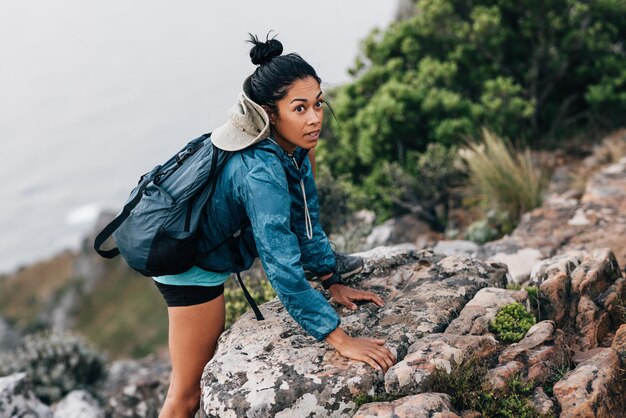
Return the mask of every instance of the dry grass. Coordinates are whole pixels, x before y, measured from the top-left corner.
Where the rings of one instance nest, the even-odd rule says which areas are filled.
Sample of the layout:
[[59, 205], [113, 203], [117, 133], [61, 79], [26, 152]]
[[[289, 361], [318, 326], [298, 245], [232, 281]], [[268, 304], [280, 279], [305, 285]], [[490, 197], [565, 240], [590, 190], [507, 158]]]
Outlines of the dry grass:
[[73, 272], [73, 266], [76, 256], [72, 253], [67, 251], [49, 260], [39, 262], [27, 268], [23, 268], [16, 272], [3, 278], [0, 282], [0, 313], [20, 328], [30, 328], [36, 326], [41, 309], [52, 297], [56, 293], [60, 291], [71, 283]]
[[469, 173], [469, 179], [471, 186], [489, 206], [501, 209], [509, 213], [512, 219], [518, 219], [523, 213], [541, 205], [542, 201], [542, 193], [546, 183], [539, 170], [533, 163], [529, 149], [521, 151], [515, 150], [507, 141], [484, 129], [482, 142], [469, 144], [461, 153], [462, 157], [466, 161]]

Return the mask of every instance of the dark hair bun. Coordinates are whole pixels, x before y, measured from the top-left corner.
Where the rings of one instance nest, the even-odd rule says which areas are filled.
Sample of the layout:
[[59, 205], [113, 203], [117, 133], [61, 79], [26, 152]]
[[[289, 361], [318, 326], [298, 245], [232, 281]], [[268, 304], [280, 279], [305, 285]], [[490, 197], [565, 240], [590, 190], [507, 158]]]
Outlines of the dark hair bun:
[[253, 64], [258, 65], [262, 65], [270, 62], [273, 58], [282, 54], [283, 50], [282, 43], [274, 38], [269, 39], [269, 32], [265, 42], [259, 41], [257, 36], [250, 34], [250, 38], [248, 41], [254, 45], [249, 54]]

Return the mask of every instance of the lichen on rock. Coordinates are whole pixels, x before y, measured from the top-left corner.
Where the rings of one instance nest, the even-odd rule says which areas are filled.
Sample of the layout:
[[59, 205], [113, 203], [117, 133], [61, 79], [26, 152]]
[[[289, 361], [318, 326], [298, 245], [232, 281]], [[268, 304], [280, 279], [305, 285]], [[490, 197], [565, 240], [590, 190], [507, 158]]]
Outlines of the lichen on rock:
[[[245, 314], [221, 337], [215, 357], [206, 365], [202, 379], [202, 410], [205, 416], [234, 417], [302, 416], [335, 417], [349, 417], [355, 412], [354, 398], [360, 394], [373, 395], [384, 391], [384, 375], [364, 363], [343, 358], [328, 344], [316, 341], [302, 331], [285, 310], [277, 299], [261, 306], [266, 321], [256, 322], [250, 312]], [[506, 282], [506, 270], [503, 266], [461, 256], [448, 257], [427, 251], [416, 251], [410, 248], [396, 249], [381, 248], [362, 254], [367, 262], [364, 272], [351, 284], [355, 287], [376, 292], [385, 300], [385, 307], [379, 308], [372, 304], [361, 305], [357, 311], [349, 311], [332, 302], [342, 318], [342, 326], [351, 336], [384, 338], [388, 347], [402, 360], [413, 343], [433, 333], [441, 333], [469, 300], [483, 287], [503, 287]]]

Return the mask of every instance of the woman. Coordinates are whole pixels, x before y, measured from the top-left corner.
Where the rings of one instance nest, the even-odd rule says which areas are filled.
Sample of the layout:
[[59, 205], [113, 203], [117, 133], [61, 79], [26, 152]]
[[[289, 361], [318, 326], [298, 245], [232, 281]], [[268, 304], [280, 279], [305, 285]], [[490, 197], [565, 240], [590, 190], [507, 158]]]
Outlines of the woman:
[[213, 196], [206, 210], [206, 221], [201, 224], [202, 248], [212, 248], [244, 226], [238, 239], [209, 253], [200, 265], [183, 274], [154, 278], [167, 303], [169, 319], [169, 347], [172, 363], [171, 383], [160, 417], [191, 417], [198, 410], [200, 395], [200, 379], [205, 365], [213, 356], [218, 339], [224, 328], [224, 308], [223, 284], [230, 273], [249, 268], [255, 257], [260, 256], [267, 276], [279, 298], [295, 321], [317, 340], [324, 340], [346, 357], [365, 362], [384, 372], [395, 362], [394, 356], [384, 345], [384, 340], [350, 337], [339, 327], [340, 319], [321, 293], [311, 287], [305, 278], [304, 269], [312, 271], [320, 278], [333, 299], [353, 310], [357, 308], [353, 301], [370, 301], [381, 307], [384, 303], [376, 294], [350, 288], [342, 284], [335, 256], [318, 221], [318, 202], [310, 163], [306, 157], [308, 151], [317, 145], [324, 114], [324, 98], [319, 78], [312, 67], [296, 54], [282, 55], [282, 44], [275, 39], [261, 42], [251, 34], [252, 49], [250, 55], [257, 68], [245, 81], [239, 101], [229, 112], [229, 121], [212, 133], [212, 142], [216, 147], [229, 151], [236, 151], [224, 167], [217, 180]]

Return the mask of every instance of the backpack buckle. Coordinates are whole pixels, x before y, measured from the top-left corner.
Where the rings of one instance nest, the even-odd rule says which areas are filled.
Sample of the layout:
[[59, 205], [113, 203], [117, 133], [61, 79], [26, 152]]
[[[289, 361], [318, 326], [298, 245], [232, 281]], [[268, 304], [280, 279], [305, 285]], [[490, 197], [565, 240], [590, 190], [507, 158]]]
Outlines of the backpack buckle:
[[176, 153], [175, 159], [177, 164], [180, 165], [188, 158], [200, 149], [203, 145], [203, 143], [199, 143], [197, 144], [192, 145], [194, 146], [190, 146], [177, 154]]

